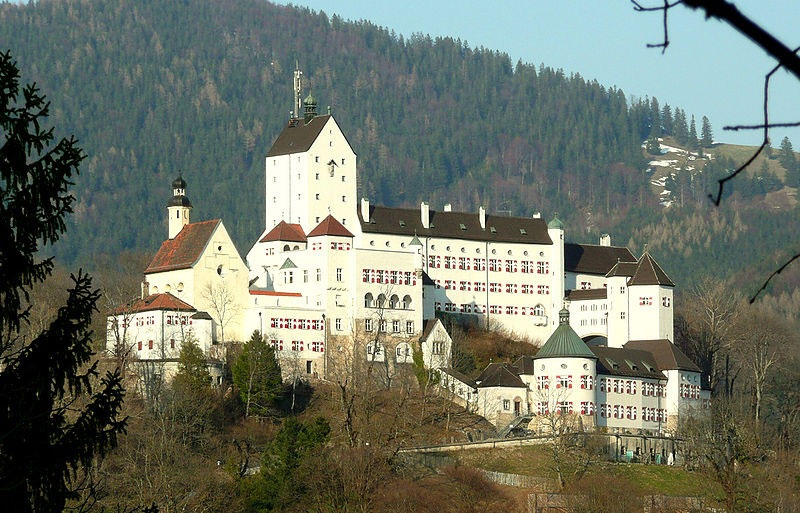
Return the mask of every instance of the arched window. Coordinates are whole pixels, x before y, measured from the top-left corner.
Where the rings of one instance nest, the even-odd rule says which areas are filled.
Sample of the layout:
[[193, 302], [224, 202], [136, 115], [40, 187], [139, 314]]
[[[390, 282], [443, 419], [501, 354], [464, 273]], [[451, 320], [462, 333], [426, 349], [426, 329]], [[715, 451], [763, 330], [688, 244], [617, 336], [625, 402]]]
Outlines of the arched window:
[[293, 248], [293, 250], [299, 250], [299, 245], [295, 245]]
[[283, 251], [287, 252], [285, 251], [290, 251], [290, 247], [287, 243], [287, 245], [285, 245], [284, 244]]
[[411, 307], [412, 300], [410, 296], [411, 295], [405, 295], [402, 302], [402, 308], [405, 309], [410, 309]]
[[394, 294], [390, 297], [389, 308], [394, 309], [398, 307], [399, 299], [399, 297], [395, 294]]
[[384, 308], [386, 304], [386, 296], [383, 294], [379, 294], [378, 298], [377, 299], [377, 307], [380, 308]]
[[374, 306], [374, 298], [372, 294], [371, 293], [367, 293], [364, 297], [364, 305], [366, 308], [370, 308]]
[[544, 305], [538, 304], [533, 309], [533, 315], [536, 316], [544, 316], [545, 314], [545, 310], [543, 306]]

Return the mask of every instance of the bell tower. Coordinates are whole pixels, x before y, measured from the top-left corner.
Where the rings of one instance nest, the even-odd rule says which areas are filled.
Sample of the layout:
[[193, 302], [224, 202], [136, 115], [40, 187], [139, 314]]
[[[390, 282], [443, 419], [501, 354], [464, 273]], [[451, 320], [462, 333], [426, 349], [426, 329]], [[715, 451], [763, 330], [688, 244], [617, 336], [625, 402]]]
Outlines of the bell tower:
[[180, 174], [172, 183], [173, 196], [167, 205], [168, 213], [168, 239], [174, 239], [184, 226], [190, 222], [190, 211], [192, 207], [191, 203], [186, 196], [186, 183]]

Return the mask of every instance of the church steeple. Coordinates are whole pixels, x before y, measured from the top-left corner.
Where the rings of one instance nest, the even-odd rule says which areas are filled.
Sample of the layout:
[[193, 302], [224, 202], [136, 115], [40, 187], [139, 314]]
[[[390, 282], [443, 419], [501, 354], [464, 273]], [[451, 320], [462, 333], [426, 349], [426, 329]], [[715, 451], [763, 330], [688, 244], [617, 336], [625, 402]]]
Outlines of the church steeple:
[[172, 186], [173, 196], [168, 203], [168, 238], [172, 239], [181, 231], [184, 226], [190, 222], [190, 211], [192, 207], [191, 203], [186, 196], [186, 182], [179, 173], [179, 177], [172, 182]]

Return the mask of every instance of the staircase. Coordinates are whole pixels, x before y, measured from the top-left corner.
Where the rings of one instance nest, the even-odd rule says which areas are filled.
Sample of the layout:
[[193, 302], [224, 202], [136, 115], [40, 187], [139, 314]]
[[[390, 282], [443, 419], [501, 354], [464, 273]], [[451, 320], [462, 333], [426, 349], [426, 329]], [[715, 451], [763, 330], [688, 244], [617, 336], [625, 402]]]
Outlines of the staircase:
[[528, 414], [524, 415], [521, 415], [517, 417], [510, 423], [504, 428], [498, 432], [498, 438], [506, 438], [517, 428], [524, 423], [526, 424], [532, 420], [533, 416], [532, 414]]

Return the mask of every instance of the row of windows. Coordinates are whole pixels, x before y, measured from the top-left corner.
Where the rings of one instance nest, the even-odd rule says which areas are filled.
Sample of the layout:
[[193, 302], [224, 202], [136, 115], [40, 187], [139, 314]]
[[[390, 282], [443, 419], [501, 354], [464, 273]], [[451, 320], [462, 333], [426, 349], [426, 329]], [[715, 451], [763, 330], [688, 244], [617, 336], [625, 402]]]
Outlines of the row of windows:
[[[373, 332], [377, 323], [372, 319], [365, 319], [364, 324], [364, 328], [366, 332]], [[378, 328], [381, 333], [388, 333], [389, 321], [385, 319], [381, 319], [377, 324]], [[401, 333], [401, 329], [402, 325], [400, 320], [392, 320], [391, 323], [392, 333]], [[414, 321], [405, 321], [405, 332], [408, 334], [414, 334]]]
[[[347, 251], [351, 250], [351, 242], [340, 242], [330, 241], [330, 249], [332, 250]], [[313, 242], [311, 246], [312, 251], [322, 251], [324, 244], [320, 242]]]
[[[573, 375], [560, 375], [555, 377], [555, 386], [558, 390], [560, 388], [573, 389]], [[580, 375], [580, 388], [590, 390], [594, 389], [595, 377], [590, 375]], [[550, 383], [549, 376], [537, 376], [537, 390], [549, 389]]]
[[[638, 410], [637, 406], [612, 405], [608, 404], [599, 404], [599, 411], [600, 417], [605, 418], [636, 420], [638, 416]], [[667, 413], [666, 409], [646, 407], [642, 407], [642, 416], [644, 421], [663, 422], [667, 422]]]
[[[433, 243], [430, 247], [430, 251], [435, 251], [437, 246]], [[474, 249], [477, 254], [481, 254], [481, 249], [482, 248], [478, 247]], [[452, 248], [450, 246], [446, 246], [444, 251], [450, 252]], [[462, 253], [466, 253], [466, 248], [461, 246], [460, 251]], [[509, 249], [506, 254], [510, 256], [513, 255], [513, 251]], [[545, 256], [543, 251], [539, 251], [540, 258]], [[492, 255], [497, 253], [497, 249], [492, 249], [491, 251]], [[526, 256], [529, 254], [527, 250], [523, 250], [523, 255]], [[490, 226], [492, 233], [494, 233], [494, 228]], [[524, 232], [524, 229], [520, 229], [521, 232]], [[466, 226], [461, 229], [466, 230]]]
[[[633, 380], [627, 380], [604, 378], [600, 378], [599, 383], [599, 389], [601, 392], [626, 394], [633, 395], [637, 395], [637, 381]], [[659, 396], [666, 397], [666, 387], [664, 384], [646, 383], [641, 383], [642, 395], [655, 397]]]
[[[549, 285], [534, 285], [524, 284], [520, 285], [512, 283], [504, 284], [494, 282], [490, 282], [488, 288], [491, 293], [504, 293], [515, 294], [520, 292], [523, 294], [538, 294], [545, 295], [550, 293], [550, 289]], [[441, 280], [437, 279], [435, 282], [437, 289], [466, 291], [485, 292], [487, 288], [485, 282], [455, 281], [457, 280]]]
[[[506, 272], [516, 272], [542, 274], [549, 274], [549, 262], [545, 261], [511, 260], [489, 259], [489, 270], [495, 272], [502, 272], [504, 268]], [[486, 271], [486, 259], [482, 258], [458, 257], [431, 255], [428, 258], [428, 268], [442, 268], [442, 261], [444, 264], [444, 268], [449, 269]]]
[[405, 295], [401, 302], [398, 295], [394, 294], [389, 297], [388, 306], [386, 295], [381, 293], [375, 298], [372, 293], [366, 293], [364, 299], [364, 304], [365, 308], [379, 308], [400, 309], [410, 309], [412, 302], [410, 295]]
[[598, 319], [581, 319], [580, 322], [580, 326], [595, 326], [599, 324], [602, 325], [607, 325], [607, 319], [606, 317], [602, 317], [598, 322]]
[[301, 319], [291, 318], [271, 318], [271, 322], [270, 327], [280, 329], [320, 330], [325, 328], [322, 320]]
[[680, 384], [679, 394], [681, 398], [686, 398], [699, 399], [701, 387], [697, 385]]
[[[540, 316], [545, 316], [545, 308], [540, 304], [533, 307], [526, 307], [491, 305], [489, 308], [489, 313], [492, 314], [521, 315]], [[486, 314], [486, 305], [469, 303], [459, 304], [447, 302], [435, 302], [435, 311], [482, 314]]]
[[[284, 284], [290, 284], [294, 283], [294, 271], [284, 271], [283, 275], [284, 277]], [[322, 272], [321, 268], [317, 268], [315, 273], [317, 282], [321, 282]], [[309, 270], [303, 270], [303, 283], [308, 283], [309, 279]], [[342, 281], [342, 269], [338, 267], [337, 272], [337, 281]]]
[[[147, 343], [149, 351], [150, 350], [152, 350], [154, 346], [154, 341], [149, 339]], [[170, 349], [174, 349], [175, 347], [175, 341], [174, 339], [170, 339], [169, 343]], [[143, 343], [142, 341], [138, 341], [137, 346], [138, 351], [141, 351], [143, 348]]]
[[274, 351], [287, 351], [300, 352], [304, 351], [306, 347], [311, 351], [321, 353], [325, 351], [324, 341], [313, 341], [307, 344], [303, 341], [294, 340], [285, 344], [283, 340], [273, 339], [269, 341]]
[[[653, 297], [639, 297], [639, 306], [652, 306], [653, 302]], [[665, 295], [662, 299], [662, 306], [667, 308], [671, 306], [671, 298]]]
[[362, 269], [362, 282], [367, 283], [389, 284], [406, 285], [411, 285], [415, 286], [417, 282], [416, 273], [409, 272], [372, 269]]
[[[580, 311], [598, 311], [598, 306], [599, 305], [595, 304], [588, 305], [584, 304], [583, 303], [580, 307]], [[599, 306], [600, 306], [599, 310], [603, 311], [607, 309], [607, 305], [604, 303], [600, 305]]]

